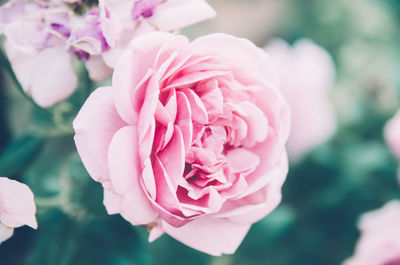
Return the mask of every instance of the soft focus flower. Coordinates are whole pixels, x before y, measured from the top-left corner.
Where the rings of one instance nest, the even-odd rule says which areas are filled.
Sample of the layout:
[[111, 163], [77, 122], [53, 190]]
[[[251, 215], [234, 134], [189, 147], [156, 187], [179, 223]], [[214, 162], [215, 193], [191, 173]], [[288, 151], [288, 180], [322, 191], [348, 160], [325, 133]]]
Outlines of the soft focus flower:
[[142, 34], [154, 31], [163, 31], [172, 32], [190, 25], [215, 16], [215, 11], [209, 6], [205, 0], [138, 0], [134, 1], [130, 0], [100, 0], [99, 4], [102, 14], [102, 27], [104, 35], [108, 43], [112, 48], [104, 54], [104, 58], [107, 64], [111, 67], [115, 66], [119, 57], [132, 39]]
[[15, 0], [7, 3], [0, 8], [0, 28], [6, 37], [6, 51], [14, 71], [25, 92], [31, 95], [34, 101], [41, 106], [48, 107], [66, 98], [73, 93], [77, 85], [77, 77], [72, 67], [71, 57], [74, 56], [90, 64], [88, 68], [90, 75], [93, 79], [104, 79], [109, 68], [105, 66], [104, 62], [96, 58], [108, 47], [101, 33], [99, 11], [94, 9], [82, 17], [78, 17], [65, 6], [58, 4], [47, 4], [39, 1], [31, 2], [24, 0]]
[[13, 229], [25, 225], [29, 226], [36, 229], [37, 228], [37, 224], [35, 216], [36, 209], [32, 192], [26, 185], [4, 177], [0, 177], [0, 243], [11, 237], [13, 233]]
[[149, 240], [154, 240], [165, 232], [180, 241], [196, 249], [215, 255], [234, 252], [252, 224], [270, 213], [281, 201], [281, 188], [287, 173], [287, 161], [285, 145], [289, 132], [289, 107], [271, 79], [270, 61], [267, 55], [249, 41], [222, 34], [207, 35], [189, 43], [185, 37], [159, 32], [154, 32], [140, 36], [133, 41], [116, 66], [111, 87], [98, 88], [88, 99], [74, 121], [75, 143], [84, 164], [93, 179], [104, 185], [104, 202], [109, 214], [120, 214], [134, 225], [145, 225], [151, 230]]
[[394, 155], [399, 159], [400, 159], [400, 109], [394, 116], [386, 125], [384, 131], [385, 140], [391, 149]]
[[400, 201], [391, 201], [382, 208], [363, 215], [359, 224], [359, 228], [361, 231], [361, 236], [357, 245], [354, 256], [345, 262], [344, 265], [399, 265], [400, 263]]
[[282, 40], [277, 39], [270, 42], [266, 48], [276, 66], [280, 84], [280, 87], [290, 106], [292, 111], [291, 133], [287, 145], [289, 156], [295, 160], [300, 158], [311, 149], [322, 143], [332, 136], [337, 126], [335, 113], [332, 104], [329, 99], [329, 89], [333, 86], [335, 72], [333, 63], [331, 58], [325, 50], [309, 40], [303, 40], [299, 41], [292, 47]]

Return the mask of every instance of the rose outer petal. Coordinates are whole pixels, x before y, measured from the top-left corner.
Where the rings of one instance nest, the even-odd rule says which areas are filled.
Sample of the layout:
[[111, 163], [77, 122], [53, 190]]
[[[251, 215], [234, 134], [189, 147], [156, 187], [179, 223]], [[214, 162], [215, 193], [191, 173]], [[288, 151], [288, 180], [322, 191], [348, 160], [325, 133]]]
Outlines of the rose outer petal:
[[109, 179], [108, 154], [109, 146], [115, 133], [126, 124], [120, 117], [114, 105], [113, 90], [111, 87], [102, 87], [95, 90], [86, 101], [75, 119], [73, 123], [75, 134], [74, 140], [79, 154], [87, 170], [92, 178], [97, 181], [103, 182]]
[[202, 0], [169, 0], [162, 4], [157, 7], [157, 11], [149, 20], [156, 24], [161, 31], [174, 31], [187, 26], [201, 21], [207, 19], [212, 18], [216, 16], [216, 12], [208, 5], [206, 1]]
[[[230, 35], [221, 33], [214, 33], [196, 39], [190, 44], [197, 49], [208, 49], [213, 53], [217, 54], [228, 60], [238, 68], [233, 68], [236, 78], [240, 77], [244, 82], [248, 76], [258, 76], [265, 82], [269, 84], [275, 84], [277, 79], [270, 59], [266, 52], [254, 45], [253, 43], [246, 39], [234, 37]], [[246, 73], [252, 73], [250, 74], [243, 74], [244, 69]]]
[[163, 221], [162, 226], [166, 233], [167, 233], [174, 238], [191, 247], [207, 253], [211, 255], [231, 254], [235, 252], [238, 247], [250, 228], [251, 224], [235, 224], [223, 218], [201, 217], [181, 227], [176, 228]]
[[110, 177], [113, 187], [117, 194], [121, 194], [123, 198], [120, 206], [121, 215], [134, 225], [142, 225], [153, 222], [158, 215], [152, 207], [140, 184], [139, 180], [141, 176], [138, 154], [138, 142], [137, 127], [133, 126], [128, 126], [119, 130], [114, 136], [111, 142], [108, 155], [109, 161]]

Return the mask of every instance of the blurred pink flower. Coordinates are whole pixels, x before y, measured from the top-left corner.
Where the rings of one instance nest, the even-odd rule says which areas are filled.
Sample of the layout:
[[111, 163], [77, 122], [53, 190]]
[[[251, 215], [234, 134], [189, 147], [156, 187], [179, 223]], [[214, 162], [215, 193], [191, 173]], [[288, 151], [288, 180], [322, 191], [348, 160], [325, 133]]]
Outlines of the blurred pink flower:
[[334, 65], [330, 56], [324, 49], [309, 40], [299, 40], [292, 48], [283, 40], [276, 39], [270, 42], [266, 47], [266, 51], [268, 52], [276, 66], [280, 87], [290, 106], [292, 111], [291, 133], [287, 145], [289, 156], [296, 160], [300, 158], [310, 150], [329, 139], [337, 128], [335, 111], [329, 98], [329, 90], [333, 85], [335, 72]]
[[37, 228], [37, 224], [35, 216], [36, 209], [32, 192], [26, 185], [4, 177], [0, 177], [0, 243], [11, 237], [13, 233], [13, 229], [25, 225], [27, 225], [35, 229]]
[[395, 265], [400, 264], [400, 201], [391, 201], [380, 209], [364, 214], [361, 218], [359, 224], [359, 228], [361, 231], [361, 236], [357, 245], [354, 256], [344, 262], [344, 265]]
[[235, 252], [251, 225], [270, 213], [281, 201], [281, 187], [287, 175], [287, 161], [285, 145], [289, 132], [290, 109], [271, 79], [270, 61], [266, 54], [249, 41], [224, 34], [212, 34], [197, 39], [190, 43], [185, 37], [159, 32], [153, 32], [135, 38], [119, 61], [113, 74], [112, 87], [102, 87], [93, 92], [80, 111], [73, 124], [75, 132], [75, 143], [84, 164], [93, 179], [104, 185], [104, 202], [109, 214], [120, 214], [133, 225], [145, 225], [151, 230], [149, 240], [153, 241], [165, 232], [187, 245], [213, 255]]
[[15, 0], [7, 3], [0, 8], [0, 27], [7, 39], [5, 45], [7, 54], [15, 73], [25, 92], [31, 95], [34, 101], [40, 106], [48, 107], [66, 98], [73, 93], [77, 85], [77, 77], [72, 66], [71, 57], [75, 56], [89, 64], [88, 69], [91, 77], [96, 80], [107, 78], [111, 71], [102, 61], [95, 58], [109, 47], [101, 33], [99, 11], [94, 8], [82, 17], [78, 17], [63, 5], [51, 5], [44, 2], [31, 2], [24, 0]]
[[396, 114], [394, 116], [386, 125], [384, 131], [385, 140], [391, 149], [394, 155], [399, 159], [400, 159], [400, 110], [398, 110]]
[[119, 57], [132, 39], [145, 33], [156, 31], [161, 31], [172, 32], [201, 21], [216, 16], [215, 11], [209, 6], [205, 0], [140, 0], [136, 1], [128, 0], [100, 0], [99, 4], [102, 14], [102, 27], [105, 38], [112, 49], [104, 53], [104, 58], [107, 64], [111, 67], [115, 66]]

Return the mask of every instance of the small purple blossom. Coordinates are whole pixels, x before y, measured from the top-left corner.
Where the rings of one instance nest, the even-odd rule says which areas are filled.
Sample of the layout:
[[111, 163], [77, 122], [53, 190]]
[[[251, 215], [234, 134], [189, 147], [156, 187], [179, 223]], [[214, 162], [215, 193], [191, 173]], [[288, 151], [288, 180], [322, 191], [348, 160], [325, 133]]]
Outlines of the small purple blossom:
[[[68, 40], [69, 45], [71, 45], [74, 54], [77, 54], [75, 50], [81, 50], [88, 54], [95, 55], [99, 54], [110, 48], [106, 41], [104, 37], [101, 29], [100, 12], [97, 8], [94, 8], [89, 11], [82, 17], [76, 20], [72, 27], [71, 34]], [[86, 58], [86, 55], [83, 57], [79, 54], [78, 58]]]
[[164, 3], [168, 0], [138, 0], [134, 5], [132, 11], [132, 19], [135, 20], [139, 19], [141, 16], [145, 18], [149, 18], [149, 17], [153, 16], [155, 8], [159, 5]]
[[59, 33], [64, 36], [64, 37], [69, 38], [71, 34], [71, 29], [66, 26], [62, 24], [56, 23], [51, 23], [50, 25], [53, 30]]

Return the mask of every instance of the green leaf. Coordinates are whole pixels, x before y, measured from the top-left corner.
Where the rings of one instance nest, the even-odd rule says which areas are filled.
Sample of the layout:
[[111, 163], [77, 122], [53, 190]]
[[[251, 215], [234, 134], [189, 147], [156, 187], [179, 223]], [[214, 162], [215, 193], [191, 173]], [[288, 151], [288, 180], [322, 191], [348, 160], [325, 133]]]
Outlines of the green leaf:
[[27, 134], [23, 136], [14, 140], [1, 152], [0, 157], [0, 176], [11, 176], [16, 174], [22, 171], [31, 161], [37, 154], [40, 150], [43, 142], [43, 138], [37, 135], [33, 134]]

